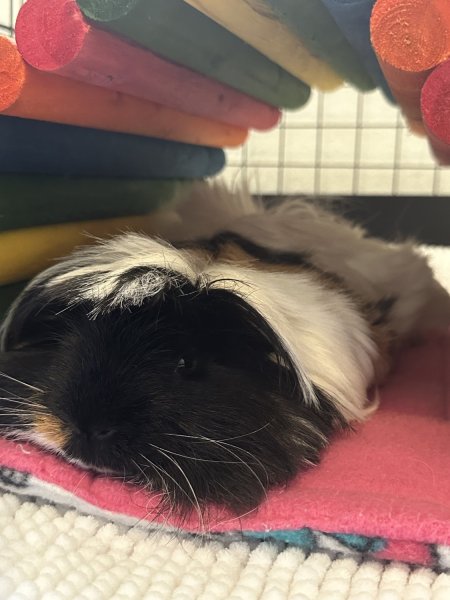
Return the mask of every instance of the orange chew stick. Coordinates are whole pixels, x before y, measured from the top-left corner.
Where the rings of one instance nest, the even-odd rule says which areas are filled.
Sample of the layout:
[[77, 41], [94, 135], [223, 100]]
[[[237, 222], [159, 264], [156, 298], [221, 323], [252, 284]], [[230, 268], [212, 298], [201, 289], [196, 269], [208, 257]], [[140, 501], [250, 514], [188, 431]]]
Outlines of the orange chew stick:
[[431, 71], [450, 55], [450, 0], [377, 0], [373, 10], [371, 21], [371, 33], [372, 43], [385, 76], [406, 117], [414, 121], [421, 121], [420, 96], [422, 87]]
[[25, 63], [13, 42], [4, 37], [0, 37], [0, 112], [6, 115], [140, 135], [215, 147], [231, 147], [241, 145], [247, 137], [247, 130], [234, 126], [216, 122], [205, 118], [186, 114], [167, 107], [118, 92], [84, 83], [37, 70]]

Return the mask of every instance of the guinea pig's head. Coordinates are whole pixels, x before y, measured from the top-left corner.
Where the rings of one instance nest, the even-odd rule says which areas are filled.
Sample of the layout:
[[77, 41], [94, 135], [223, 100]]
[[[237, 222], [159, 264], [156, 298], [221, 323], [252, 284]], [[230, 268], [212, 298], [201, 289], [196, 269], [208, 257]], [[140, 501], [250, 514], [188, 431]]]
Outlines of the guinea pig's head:
[[322, 397], [320, 406], [306, 401], [291, 358], [271, 326], [232, 286], [224, 287], [195, 274], [197, 259], [151, 239], [129, 235], [78, 253], [35, 278], [13, 306], [2, 328], [0, 430], [3, 435], [29, 440], [81, 466], [134, 481], [160, 493], [163, 500], [184, 511], [214, 502], [239, 512], [257, 506], [270, 487], [286, 483], [301, 467], [316, 462], [338, 416], [331, 403]]

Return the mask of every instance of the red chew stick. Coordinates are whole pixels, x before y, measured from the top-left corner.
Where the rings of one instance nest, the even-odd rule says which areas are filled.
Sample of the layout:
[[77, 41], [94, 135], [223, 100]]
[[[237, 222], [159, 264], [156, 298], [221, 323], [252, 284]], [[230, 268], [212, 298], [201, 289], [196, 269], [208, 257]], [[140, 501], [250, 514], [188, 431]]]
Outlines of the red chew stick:
[[378, 0], [373, 10], [371, 22], [371, 33], [372, 43], [385, 76], [404, 113], [408, 118], [416, 121], [421, 119], [420, 94], [422, 87], [431, 71], [450, 56], [450, 0]]
[[96, 85], [132, 95], [192, 114], [239, 126], [266, 129], [275, 125], [280, 117], [278, 110], [224, 85], [220, 84], [190, 70], [167, 61], [150, 52], [129, 44], [110, 34], [91, 27], [83, 18], [74, 0], [28, 0], [21, 9], [16, 24], [16, 39], [19, 50], [26, 61], [37, 69], [48, 71]]
[[450, 61], [446, 61], [431, 74], [423, 87], [421, 101], [423, 120], [433, 152], [442, 165], [450, 166]]

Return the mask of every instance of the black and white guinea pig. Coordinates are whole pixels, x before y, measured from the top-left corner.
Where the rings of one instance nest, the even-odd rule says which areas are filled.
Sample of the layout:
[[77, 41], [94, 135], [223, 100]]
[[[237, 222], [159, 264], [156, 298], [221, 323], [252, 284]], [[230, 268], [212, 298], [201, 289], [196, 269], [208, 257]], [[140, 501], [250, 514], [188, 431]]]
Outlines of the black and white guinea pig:
[[316, 463], [335, 429], [365, 418], [373, 408], [367, 400], [367, 390], [387, 374], [394, 350], [405, 341], [430, 328], [450, 325], [450, 299], [435, 279], [425, 259], [409, 244], [389, 244], [366, 236], [364, 231], [305, 200], [280, 201], [268, 207], [244, 193], [234, 194], [217, 185], [197, 184], [188, 198], [160, 229], [163, 239], [131, 232], [80, 250], [36, 277], [13, 305], [1, 329], [0, 380], [0, 433], [11, 438], [31, 441], [81, 466], [135, 481], [159, 492], [167, 503], [183, 511], [215, 503], [239, 513], [257, 505], [270, 487], [284, 485], [303, 468]]

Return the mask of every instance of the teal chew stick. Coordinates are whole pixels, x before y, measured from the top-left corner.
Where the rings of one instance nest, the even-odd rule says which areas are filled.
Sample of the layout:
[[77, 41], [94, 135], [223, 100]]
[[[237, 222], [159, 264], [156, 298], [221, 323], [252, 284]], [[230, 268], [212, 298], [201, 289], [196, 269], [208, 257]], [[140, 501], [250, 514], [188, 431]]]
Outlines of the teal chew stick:
[[156, 180], [54, 177], [43, 175], [6, 175], [0, 175], [0, 232], [8, 230], [78, 221], [102, 219], [146, 214], [175, 202], [190, 186], [189, 182], [160, 181]]
[[281, 20], [287, 24], [299, 37], [311, 53], [325, 61], [338, 73], [350, 83], [363, 91], [369, 91], [376, 87], [363, 62], [341, 31], [324, 4], [319, 0], [265, 0]]
[[77, 0], [78, 5], [85, 16], [96, 26], [123, 37], [169, 60], [182, 65], [274, 106], [292, 109], [302, 107], [310, 97], [310, 88], [241, 40], [192, 7], [181, 0]]

